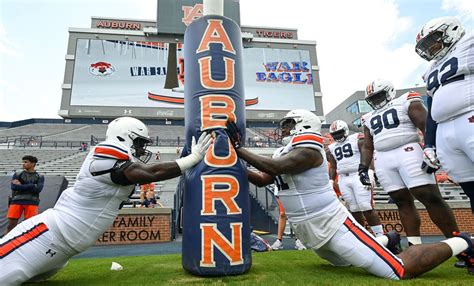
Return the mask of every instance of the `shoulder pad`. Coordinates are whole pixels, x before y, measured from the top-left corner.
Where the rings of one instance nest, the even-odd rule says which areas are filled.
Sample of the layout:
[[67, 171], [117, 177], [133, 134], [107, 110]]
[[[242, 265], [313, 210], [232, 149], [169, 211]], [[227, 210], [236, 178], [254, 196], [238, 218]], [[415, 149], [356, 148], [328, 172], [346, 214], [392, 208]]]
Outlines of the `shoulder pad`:
[[318, 149], [322, 149], [323, 147], [324, 139], [319, 133], [313, 132], [304, 132], [296, 134], [292, 139], [291, 142], [291, 146], [294, 147], [306, 147]]
[[127, 150], [122, 146], [118, 146], [118, 144], [115, 144], [111, 142], [102, 142], [95, 147], [93, 156], [96, 158], [109, 159], [113, 159], [125, 161], [130, 159], [130, 157]]
[[406, 99], [409, 100], [414, 100], [412, 99], [421, 100], [421, 95], [419, 93], [415, 92], [408, 92], [406, 95]]

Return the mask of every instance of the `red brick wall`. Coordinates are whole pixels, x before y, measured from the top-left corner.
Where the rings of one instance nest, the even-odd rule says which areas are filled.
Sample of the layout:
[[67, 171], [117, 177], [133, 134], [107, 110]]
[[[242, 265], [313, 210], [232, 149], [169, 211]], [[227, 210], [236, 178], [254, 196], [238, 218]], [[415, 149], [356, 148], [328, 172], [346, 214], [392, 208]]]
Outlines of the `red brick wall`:
[[171, 241], [171, 214], [120, 214], [115, 220], [112, 226], [105, 232], [104, 232], [96, 243], [96, 245], [108, 245], [131, 244], [138, 244], [164, 242], [168, 242]]
[[[383, 225], [385, 231], [389, 231], [395, 229], [403, 235], [405, 235], [403, 227], [401, 224], [398, 209], [384, 209], [382, 210], [376, 210]], [[470, 209], [466, 208], [453, 209], [454, 214], [458, 225], [461, 231], [465, 231], [470, 233], [474, 233], [474, 217]], [[417, 209], [420, 215], [421, 221], [421, 235], [442, 235], [442, 233], [430, 219], [426, 209]]]

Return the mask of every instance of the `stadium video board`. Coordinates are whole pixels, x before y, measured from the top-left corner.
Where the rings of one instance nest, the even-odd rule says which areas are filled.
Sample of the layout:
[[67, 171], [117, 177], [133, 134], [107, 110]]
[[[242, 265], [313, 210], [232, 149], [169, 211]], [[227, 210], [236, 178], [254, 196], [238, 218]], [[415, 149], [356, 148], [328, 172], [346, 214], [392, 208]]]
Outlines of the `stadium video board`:
[[[77, 39], [70, 102], [70, 106], [176, 108], [184, 108], [184, 95], [183, 90], [185, 82], [184, 74], [183, 45], [158, 42], [106, 40], [88, 39]], [[313, 83], [309, 50], [250, 47], [243, 50], [244, 65], [243, 72], [247, 110], [289, 110], [297, 108], [305, 108], [315, 111]], [[210, 65], [225, 64], [217, 60]]]

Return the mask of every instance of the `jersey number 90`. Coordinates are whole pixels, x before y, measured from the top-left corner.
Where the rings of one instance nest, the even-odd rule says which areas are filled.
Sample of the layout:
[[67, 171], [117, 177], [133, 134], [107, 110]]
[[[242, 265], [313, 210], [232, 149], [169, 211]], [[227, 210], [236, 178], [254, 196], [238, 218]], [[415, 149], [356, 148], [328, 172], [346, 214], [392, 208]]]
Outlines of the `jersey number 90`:
[[398, 127], [400, 123], [400, 121], [398, 117], [397, 112], [395, 109], [390, 109], [386, 111], [381, 115], [377, 115], [371, 118], [370, 120], [370, 124], [371, 128], [373, 131], [374, 135], [375, 135], [381, 132], [384, 128], [386, 129], [390, 129]]

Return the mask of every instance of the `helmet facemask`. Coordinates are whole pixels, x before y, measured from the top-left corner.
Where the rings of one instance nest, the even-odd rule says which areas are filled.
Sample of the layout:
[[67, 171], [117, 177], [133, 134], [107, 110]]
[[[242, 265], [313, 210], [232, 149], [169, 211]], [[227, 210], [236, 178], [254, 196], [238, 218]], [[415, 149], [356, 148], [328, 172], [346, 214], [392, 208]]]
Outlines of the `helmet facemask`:
[[418, 55], [427, 61], [436, 60], [436, 61], [442, 59], [450, 50], [464, 35], [465, 31], [458, 19], [454, 17], [442, 17], [433, 19], [424, 25], [420, 32], [417, 34], [415, 50]]
[[[432, 32], [427, 36], [419, 40], [416, 45], [415, 49], [418, 54], [427, 61], [431, 61], [435, 58], [439, 58], [443, 57], [447, 50], [451, 47], [452, 43], [447, 41], [449, 37], [447, 36], [446, 31], [449, 26], [444, 24], [437, 29]], [[440, 54], [443, 50], [444, 52]]]
[[147, 149], [148, 145], [152, 144], [151, 143], [151, 139], [141, 136], [133, 132], [132, 132], [130, 136], [132, 140], [132, 145], [130, 148], [134, 157], [140, 161], [145, 164], [150, 160], [152, 156], [152, 152], [148, 150]]
[[346, 134], [346, 130], [342, 129], [335, 131], [329, 134], [333, 137], [333, 139], [336, 141], [341, 143], [345, 141], [347, 137]]
[[287, 145], [290, 141], [294, 134], [296, 134], [295, 126], [296, 124], [295, 120], [291, 118], [284, 118], [280, 121], [279, 126], [279, 137], [282, 144], [283, 145]]
[[379, 92], [371, 94], [371, 95], [365, 98], [366, 102], [374, 109], [376, 110], [381, 108], [385, 106], [391, 99], [389, 92], [389, 91], [385, 90], [380, 90]]

